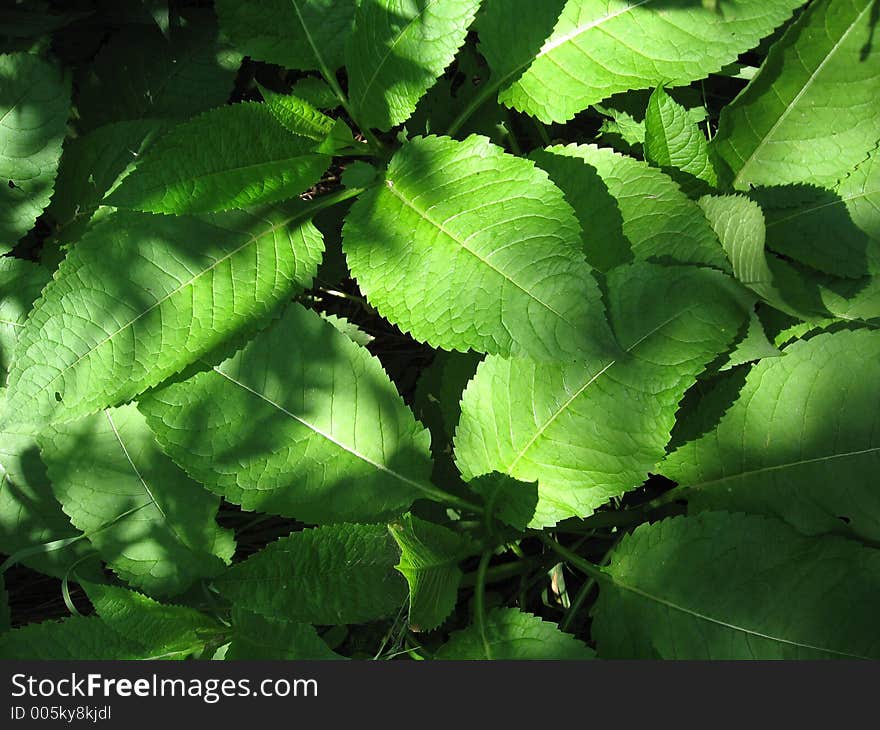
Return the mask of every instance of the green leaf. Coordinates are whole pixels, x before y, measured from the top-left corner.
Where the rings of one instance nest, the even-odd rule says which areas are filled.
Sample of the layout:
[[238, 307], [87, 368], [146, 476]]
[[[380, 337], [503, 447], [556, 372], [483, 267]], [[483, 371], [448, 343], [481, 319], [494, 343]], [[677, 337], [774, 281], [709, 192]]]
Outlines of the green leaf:
[[768, 246], [783, 254], [829, 274], [853, 278], [880, 274], [880, 147], [843, 179], [834, 191], [808, 187], [804, 190], [780, 194], [779, 189], [756, 190], [753, 195], [764, 206], [767, 217]]
[[706, 196], [698, 202], [717, 234], [733, 266], [736, 277], [770, 305], [791, 316], [816, 322], [829, 318], [857, 321], [865, 321], [880, 317], [880, 278], [841, 279], [829, 276], [775, 257], [765, 250], [765, 227], [763, 211], [756, 203], [742, 196]]
[[530, 162], [507, 154], [483, 137], [473, 136], [462, 142], [440, 137], [418, 138], [402, 147], [394, 156], [382, 184], [366, 193], [353, 207], [343, 229], [344, 247], [351, 271], [372, 305], [386, 318], [416, 338], [439, 348], [463, 351], [468, 349], [505, 355], [516, 353], [543, 359], [574, 357], [607, 349], [609, 339], [598, 285], [581, 254], [580, 228], [561, 192]]
[[734, 195], [730, 196], [704, 196], [697, 202], [716, 234], [732, 266], [735, 277], [769, 304], [793, 316], [803, 316], [803, 312], [788, 302], [778, 287], [765, 250], [766, 227], [762, 209], [753, 201], [743, 196]]
[[675, 493], [688, 500], [690, 509], [728, 509], [778, 516], [806, 534], [845, 532], [880, 543], [880, 490], [875, 482], [880, 456], [880, 332], [861, 330], [818, 335], [785, 348], [783, 357], [760, 362], [750, 372], [740, 393], [719, 392], [717, 397], [731, 404], [715, 427], [697, 439], [678, 448], [662, 465], [662, 473], [683, 486]]
[[171, 28], [168, 40], [156, 26], [133, 25], [123, 28], [104, 46], [79, 80], [78, 104], [79, 129], [86, 131], [114, 122], [147, 118], [183, 119], [225, 103], [231, 93], [242, 56], [218, 38], [217, 27], [211, 12], [187, 10], [188, 22]]
[[305, 101], [314, 107], [321, 110], [330, 110], [337, 109], [340, 105], [340, 100], [335, 93], [323, 79], [311, 76], [298, 79], [291, 88], [291, 94]]
[[385, 525], [339, 524], [304, 530], [278, 540], [241, 563], [230, 568], [214, 581], [222, 595], [239, 607], [271, 619], [327, 625], [366, 622], [396, 614], [407, 599], [406, 581], [395, 569], [400, 554], [395, 542]]
[[243, 3], [238, 0], [217, 0], [215, 7], [223, 29], [241, 51], [255, 59], [298, 70], [318, 70], [327, 75], [342, 65], [345, 42], [351, 31], [358, 0], [262, 0], [258, 3]]
[[820, 0], [813, 2], [770, 51], [757, 76], [737, 98], [722, 111], [718, 134], [712, 143], [729, 168], [734, 188], [746, 190], [751, 186], [811, 182], [832, 187], [867, 154], [880, 138], [880, 118], [875, 107], [880, 91], [880, 47], [870, 41], [876, 19], [872, 14], [873, 0]]
[[[583, 109], [618, 92], [655, 87], [660, 84], [680, 86], [719, 70], [787, 20], [802, 0], [724, 0], [723, 13], [691, 3], [670, 5], [649, 0], [633, 3], [626, 0], [568, 0], [552, 32], [535, 56], [509, 70], [499, 79], [506, 86], [498, 98], [505, 104], [547, 122], [566, 122]], [[506, 42], [516, 59], [522, 26], [528, 27], [543, 10], [527, 10], [516, 18], [516, 32], [493, 41], [496, 46]], [[486, 36], [494, 30], [488, 22], [481, 26], [481, 42], [488, 43]], [[639, 38], [639, 44], [632, 44], [632, 38]]]
[[561, 188], [577, 213], [584, 232], [584, 246], [589, 262], [604, 271], [631, 260], [651, 260], [682, 263], [697, 263], [730, 270], [713, 231], [698, 208], [667, 175], [641, 161], [590, 145], [553, 146], [533, 153], [532, 157]]
[[132, 170], [139, 159], [161, 133], [168, 122], [154, 119], [119, 121], [66, 141], [53, 197], [48, 212], [59, 225], [68, 226], [77, 222], [83, 227], [101, 204], [106, 194], [116, 186], [122, 178]]
[[769, 340], [759, 317], [751, 311], [745, 333], [736, 344], [724, 363], [719, 367], [719, 371], [725, 371], [746, 363], [753, 362], [765, 358], [780, 357], [783, 353]]
[[14, 243], [30, 230], [51, 198], [69, 115], [71, 89], [70, 78], [57, 68], [36, 56], [24, 53], [0, 55], [0, 142], [0, 254], [9, 251]]
[[332, 131], [336, 123], [333, 118], [326, 115], [307, 101], [294, 95], [279, 94], [260, 86], [260, 90], [266, 102], [266, 106], [278, 122], [291, 133], [319, 142], [324, 141]]
[[280, 514], [315, 523], [378, 519], [401, 513], [430, 485], [429, 435], [415, 419], [376, 359], [315, 313], [291, 303], [281, 319], [234, 356], [208, 371], [149, 394], [140, 404], [163, 448], [190, 474], [223, 497], [248, 509]]
[[716, 187], [717, 175], [710, 159], [706, 137], [693, 121], [687, 110], [668, 95], [662, 87], [658, 87], [651, 95], [645, 117], [645, 133], [644, 150], [646, 160], [655, 166], [663, 169], [681, 184], [686, 193], [702, 192], [707, 187]]
[[97, 616], [73, 616], [60, 621], [45, 621], [41, 623], [34, 623], [0, 634], [0, 660], [114, 660], [150, 658], [151, 654], [140, 645], [120, 635], [108, 626]]
[[324, 660], [345, 658], [332, 651], [320, 637], [311, 624], [271, 620], [249, 611], [233, 607], [232, 619], [233, 627], [232, 639], [225, 655], [225, 660]]
[[400, 561], [395, 567], [406, 579], [409, 586], [409, 624], [414, 631], [430, 631], [441, 625], [456, 605], [458, 588], [463, 574], [457, 565], [464, 557], [478, 551], [467, 539], [449, 529], [407, 514], [389, 525], [389, 529], [401, 552]]
[[105, 411], [41, 433], [38, 440], [56, 496], [74, 525], [85, 533], [89, 541], [120, 578], [153, 594], [165, 595], [183, 592], [195, 579], [216, 575], [230, 561], [235, 548], [232, 533], [220, 528], [215, 522], [219, 501], [182, 473], [159, 449], [143, 417], [133, 404]]
[[482, 635], [475, 625], [454, 633], [448, 642], [438, 650], [434, 658], [444, 660], [586, 660], [595, 658], [595, 652], [569, 634], [561, 632], [554, 624], [542, 620], [537, 616], [512, 608], [496, 608], [486, 616], [486, 637], [489, 647], [488, 657]]
[[81, 586], [104, 623], [122, 637], [135, 642], [147, 644], [152, 654], [151, 658], [183, 658], [203, 650], [208, 640], [222, 632], [223, 626], [211, 617], [184, 606], [162, 604], [137, 592], [114, 586], [79, 581]]
[[803, 538], [782, 523], [768, 518], [722, 513], [707, 513], [692, 517], [679, 517], [640, 527], [615, 548], [593, 612], [592, 632], [601, 658], [750, 659], [878, 658], [880, 650], [875, 618], [880, 607], [880, 552], [841, 538]]
[[28, 312], [42, 289], [51, 278], [51, 273], [41, 266], [30, 261], [3, 256], [0, 260], [0, 376], [5, 377], [10, 365], [14, 348], [21, 332]]
[[522, 359], [505, 360], [491, 355], [480, 365], [462, 400], [462, 416], [455, 437], [456, 462], [466, 480], [496, 471], [526, 482], [538, 481], [539, 499], [532, 527], [548, 526], [571, 516], [585, 517], [609, 500], [641, 485], [650, 470], [662, 459], [679, 401], [703, 368], [731, 343], [746, 317], [725, 276], [715, 271], [641, 263], [612, 270], [607, 282], [610, 319], [621, 348], [614, 357], [585, 359], [576, 363], [538, 363]]
[[[1, 430], [0, 435], [0, 552], [17, 557], [19, 562], [38, 571], [57, 577], [63, 577], [71, 567], [93, 550], [78, 530], [73, 527], [53, 494], [50, 482], [33, 436], [13, 430]], [[90, 574], [98, 560], [78, 564], [78, 575]]]
[[494, 472], [477, 477], [468, 483], [469, 488], [482, 497], [487, 511], [494, 518], [520, 531], [525, 531], [533, 519], [538, 501], [538, 486], [536, 482], [525, 484], [505, 475]]
[[481, 0], [361, 0], [356, 15], [355, 28], [346, 48], [346, 64], [348, 72], [350, 100], [359, 123], [366, 128], [376, 128], [385, 131], [409, 118], [420, 99], [449, 65], [463, 43]]
[[135, 169], [105, 201], [109, 205], [149, 212], [182, 214], [219, 211], [277, 202], [297, 196], [312, 186], [330, 165], [330, 157], [315, 152], [315, 144], [311, 139], [291, 135], [277, 121], [266, 105], [252, 102], [217, 108], [174, 128], [156, 142]]
[[312, 281], [322, 249], [321, 237], [311, 223], [303, 222], [301, 205], [255, 213], [240, 212], [200, 218], [158, 216], [124, 211], [101, 219], [69, 253], [24, 324], [9, 379], [9, 400], [4, 422], [38, 425], [50, 421], [70, 420], [131, 399], [233, 338], [262, 323], [283, 302]]

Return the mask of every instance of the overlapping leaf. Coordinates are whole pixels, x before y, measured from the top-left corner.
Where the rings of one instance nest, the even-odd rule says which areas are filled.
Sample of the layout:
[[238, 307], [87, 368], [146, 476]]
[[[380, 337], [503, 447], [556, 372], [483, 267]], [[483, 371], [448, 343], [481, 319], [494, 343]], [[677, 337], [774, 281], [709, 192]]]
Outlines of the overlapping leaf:
[[715, 235], [698, 208], [667, 175], [641, 161], [590, 145], [553, 146], [533, 153], [532, 157], [563, 191], [579, 217], [584, 233], [584, 247], [589, 262], [602, 270], [633, 260], [652, 260], [704, 264], [723, 269], [729, 268]]
[[593, 635], [602, 658], [747, 659], [792, 659], [875, 658], [880, 657], [880, 638], [876, 629], [876, 615], [880, 607], [880, 552], [837, 537], [804, 538], [776, 519], [715, 512], [691, 517], [678, 517], [638, 528], [615, 548], [593, 612]]
[[661, 86], [651, 94], [645, 117], [645, 138], [644, 145], [645, 157], [651, 164], [664, 170], [679, 181], [685, 191], [693, 193], [717, 185], [717, 175], [709, 156], [708, 143], [702, 132], [692, 120], [687, 110], [668, 95]]
[[356, 15], [355, 29], [346, 47], [346, 56], [351, 104], [362, 127], [387, 130], [409, 118], [421, 97], [436, 81], [455, 56], [480, 5], [480, 0], [361, 0]]
[[55, 494], [72, 523], [83, 532], [100, 555], [121, 578], [154, 594], [182, 593], [195, 579], [215, 575], [230, 561], [235, 548], [232, 533], [218, 527], [215, 521], [219, 500], [188, 478], [159, 449], [143, 417], [134, 405], [104, 411], [42, 433], [38, 439]]
[[312, 139], [292, 135], [279, 124], [266, 104], [243, 103], [218, 108], [174, 128], [155, 143], [136, 168], [106, 200], [109, 205], [149, 212], [182, 214], [219, 211], [277, 202], [295, 197], [313, 185], [329, 166], [330, 158], [315, 151], [316, 145]]
[[30, 261], [3, 256], [0, 260], [0, 375], [5, 376], [10, 364], [15, 345], [23, 328], [26, 317], [34, 301], [51, 277], [50, 272], [38, 264]]
[[155, 26], [131, 25], [116, 33], [98, 54], [80, 79], [77, 108], [79, 113], [78, 128], [85, 131], [118, 121], [152, 118], [183, 119], [225, 103], [233, 88], [236, 74], [243, 56], [218, 37], [217, 25], [211, 12], [187, 9], [185, 22], [174, 26], [167, 37]]
[[350, 33], [358, 0], [262, 0], [258, 3], [243, 3], [238, 0], [218, 0], [215, 5], [222, 28], [240, 50], [253, 58], [293, 69], [319, 70], [328, 75], [342, 65], [345, 41]]
[[162, 604], [137, 592], [115, 586], [81, 582], [81, 586], [85, 591], [97, 614], [107, 626], [121, 636], [136, 641], [148, 641], [154, 658], [184, 658], [203, 649], [206, 643], [222, 633], [223, 625], [214, 619], [191, 608], [184, 606]]
[[245, 561], [232, 567], [215, 581], [221, 593], [238, 607], [271, 619], [325, 625], [364, 622], [397, 614], [407, 597], [406, 581], [394, 568], [400, 554], [395, 542], [385, 525], [338, 524], [296, 532], [271, 544]]
[[0, 659], [7, 660], [115, 660], [152, 658], [152, 653], [142, 645], [120, 635], [108, 626], [97, 616], [73, 616], [59, 621], [45, 621], [41, 623], [34, 623], [0, 634]]
[[56, 176], [70, 108], [71, 80], [54, 66], [36, 56], [25, 53], [0, 54], [0, 174], [0, 253], [6, 253], [19, 238], [32, 228], [37, 218], [49, 202]]
[[855, 278], [880, 274], [880, 149], [876, 149], [832, 190], [807, 186], [758, 190], [752, 194], [766, 209], [768, 246], [774, 250], [814, 268], [832, 275]]
[[537, 481], [539, 500], [532, 526], [547, 526], [572, 516], [586, 516], [608, 500], [640, 485], [663, 455], [679, 401], [702, 369], [732, 342], [746, 316], [722, 273], [707, 270], [640, 263], [616, 269], [609, 274], [607, 286], [611, 322], [621, 348], [616, 356], [573, 363], [543, 363], [490, 356], [480, 365], [462, 400], [462, 416], [455, 438], [456, 461], [465, 479], [496, 471], [526, 482]]
[[[506, 85], [499, 97], [503, 103], [547, 122], [565, 122], [585, 108], [616, 93], [633, 89], [650, 88], [662, 83], [671, 86], [683, 85], [721, 69], [788, 19], [801, 0], [725, 0], [722, 12], [691, 2], [660, 3], [653, 0], [567, 0], [554, 29], [535, 55], [527, 54], [498, 79]], [[531, 3], [517, 16], [513, 34], [508, 32], [491, 42], [495, 46], [505, 44], [515, 50], [520, 44], [521, 27], [541, 23], [544, 10]], [[505, 25], [495, 25], [488, 17], [481, 27], [481, 42], [488, 43], [486, 34], [505, 30]], [[510, 12], [504, 3], [489, 3], [488, 12]], [[520, 55], [513, 49], [513, 58], [520, 60]]]
[[705, 434], [675, 450], [662, 465], [663, 473], [683, 485], [676, 493], [687, 500], [691, 509], [731, 509], [779, 516], [806, 534], [847, 531], [873, 541], [880, 541], [880, 492], [875, 479], [880, 460], [880, 333], [868, 329], [817, 335], [806, 341], [798, 341], [786, 348], [784, 357], [763, 361], [754, 367], [738, 394], [726, 388], [711, 396], [694, 417], [695, 425], [709, 420], [722, 402], [730, 404], [719, 421]]
[[568, 633], [564, 633], [551, 623], [542, 620], [537, 616], [513, 608], [496, 608], [486, 616], [486, 641], [475, 625], [453, 634], [450, 639], [436, 654], [436, 659], [451, 660], [593, 660], [595, 652]]
[[741, 95], [723, 110], [714, 147], [729, 167], [733, 186], [745, 190], [750, 186], [810, 182], [832, 187], [861, 160], [880, 138], [880, 117], [877, 113], [877, 99], [880, 94], [880, 46], [871, 42], [876, 17], [872, 15], [873, 0], [823, 0], [813, 3], [770, 51], [758, 75]]
[[396, 568], [407, 580], [410, 595], [409, 622], [415, 631], [429, 631], [438, 627], [454, 609], [462, 573], [457, 563], [469, 553], [477, 551], [464, 537], [448, 529], [408, 514], [390, 525], [389, 529], [401, 552], [400, 560]]
[[168, 386], [144, 398], [140, 404], [165, 451], [205, 486], [242, 507], [291, 516], [310, 522], [377, 519], [402, 512], [430, 486], [429, 435], [408, 410], [377, 360], [315, 313], [291, 303], [283, 317], [232, 358], [185, 381]]
[[344, 658], [332, 651], [320, 637], [312, 625], [305, 623], [271, 620], [252, 612], [235, 607], [232, 612], [233, 636], [224, 658], [228, 660], [246, 660], [250, 659], [271, 660], [315, 660], [340, 659]]
[[311, 282], [322, 250], [322, 239], [311, 223], [301, 221], [300, 205], [254, 213], [237, 212], [202, 218], [158, 216], [124, 211], [104, 218], [71, 251], [25, 322], [9, 378], [9, 399], [3, 421], [37, 426], [48, 421], [73, 419], [128, 400], [226, 342], [263, 322], [283, 301]]
[[381, 314], [418, 339], [446, 349], [528, 355], [543, 359], [561, 359], [604, 350], [609, 340], [598, 286], [580, 251], [580, 228], [561, 192], [529, 162], [507, 154], [483, 137], [473, 136], [462, 142], [440, 137], [419, 138], [405, 145], [393, 158], [382, 184], [366, 193], [353, 207], [344, 226], [344, 249], [352, 272], [371, 303]]

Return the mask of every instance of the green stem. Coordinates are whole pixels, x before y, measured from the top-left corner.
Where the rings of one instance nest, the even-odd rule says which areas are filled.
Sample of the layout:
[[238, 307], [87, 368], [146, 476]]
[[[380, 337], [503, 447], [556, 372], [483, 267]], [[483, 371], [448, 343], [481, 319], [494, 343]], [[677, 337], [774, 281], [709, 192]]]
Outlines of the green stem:
[[468, 120], [486, 101], [496, 93], [505, 79], [503, 79], [498, 82], [486, 84], [477, 96], [475, 96], [467, 106], [462, 110], [449, 127], [447, 133], [450, 137], [454, 137], [455, 135]]
[[[560, 624], [560, 630], [566, 631], [572, 622], [585, 601], [590, 592], [597, 583], [596, 577], [589, 577], [581, 587]], [[606, 552], [599, 564], [600, 568], [606, 566], [610, 560], [612, 551], [619, 541], [622, 535], [618, 535], [613, 543]]]
[[[534, 562], [525, 560], [507, 563], [487, 569], [484, 579], [487, 584], [503, 581], [530, 571], [534, 566]], [[464, 574], [459, 585], [462, 587], [471, 587], [476, 585], [477, 581], [477, 572]]]
[[492, 652], [487, 633], [485, 603], [485, 589], [488, 566], [493, 554], [493, 550], [487, 550], [482, 554], [477, 571], [474, 598], [474, 620], [479, 632], [483, 646], [486, 659], [492, 660]]
[[360, 124], [351, 105], [349, 100], [339, 84], [334, 73], [328, 69], [321, 58], [319, 58], [321, 65], [320, 71], [325, 80], [354, 124], [362, 133], [372, 147], [381, 152], [385, 149], [384, 144], [368, 129]]
[[562, 557], [568, 562], [592, 578], [601, 581], [609, 580], [610, 578], [606, 572], [599, 566], [584, 559], [575, 553], [561, 545], [550, 537], [542, 534], [540, 538], [548, 547]]

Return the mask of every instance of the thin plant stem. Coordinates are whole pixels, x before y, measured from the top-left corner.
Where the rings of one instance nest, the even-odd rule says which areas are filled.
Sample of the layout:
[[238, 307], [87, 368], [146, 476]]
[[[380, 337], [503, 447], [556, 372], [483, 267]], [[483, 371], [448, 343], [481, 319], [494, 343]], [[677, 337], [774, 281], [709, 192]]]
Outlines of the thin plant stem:
[[477, 571], [476, 582], [474, 597], [474, 618], [483, 646], [486, 659], [492, 660], [492, 652], [487, 633], [485, 603], [485, 590], [488, 566], [493, 554], [493, 550], [487, 550], [482, 554]]

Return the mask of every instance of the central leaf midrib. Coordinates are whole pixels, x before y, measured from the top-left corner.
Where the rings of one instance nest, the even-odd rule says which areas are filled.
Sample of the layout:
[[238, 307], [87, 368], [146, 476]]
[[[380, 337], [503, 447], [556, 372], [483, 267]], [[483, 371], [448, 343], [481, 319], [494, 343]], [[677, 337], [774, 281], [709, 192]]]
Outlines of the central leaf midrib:
[[[764, 136], [760, 139], [758, 144], [748, 157], [743, 162], [733, 181], [735, 187], [746, 170], [753, 162], [755, 157], [769, 141], [781, 124], [785, 121], [807, 92], [830, 60], [837, 52], [861, 19], [874, 3], [869, 1], [865, 7], [858, 15], [810, 75], [802, 87], [789, 104], [785, 106], [780, 116]], [[781, 64], [783, 55], [780, 51], [780, 62]]]
[[48, 390], [66, 373], [84, 359], [90, 356], [100, 348], [148, 314], [168, 300], [196, 282], [200, 278], [213, 270], [222, 263], [231, 258], [250, 245], [257, 242], [266, 236], [272, 234], [304, 216], [303, 211], [293, 215], [263, 231], [258, 235], [249, 237], [245, 242], [184, 282], [114, 331], [74, 360], [73, 362], [61, 369], [43, 386], [42, 390]]
[[418, 20], [421, 20], [429, 8], [436, 4], [439, 0], [429, 0], [409, 21], [399, 32], [392, 42], [385, 50], [371, 77], [365, 86], [356, 102], [356, 106], [360, 109], [368, 93], [385, 64], [400, 41], [415, 25]]
[[385, 187], [389, 191], [398, 199], [423, 219], [429, 223], [459, 246], [462, 250], [468, 253], [522, 292], [549, 311], [556, 317], [574, 329], [575, 325], [549, 305], [504, 272], [492, 265], [489, 261], [467, 246], [463, 240], [447, 229], [439, 222], [430, 217], [427, 213], [416, 206], [407, 198], [398, 192], [393, 181], [389, 179]]
[[807, 459], [803, 459], [732, 473], [713, 479], [697, 483], [682, 485], [682, 490], [701, 490], [707, 487], [733, 480], [744, 479], [752, 476], [779, 471], [806, 465], [866, 455], [880, 452], [880, 446], [865, 449], [824, 455]]
[[[512, 474], [512, 471], [523, 457], [561, 414], [570, 407], [570, 405], [582, 395], [584, 391], [613, 366], [619, 361], [615, 358], [611, 360], [595, 374], [588, 379], [572, 396], [555, 411], [535, 433], [525, 446], [519, 451], [513, 461], [506, 468], [506, 473]], [[655, 327], [623, 350], [625, 354], [630, 354], [647, 339], [683, 315], [694, 309], [698, 305], [692, 305], [677, 313]]]
[[219, 366], [214, 366], [212, 370], [235, 385], [243, 389], [307, 428], [317, 435], [323, 438], [337, 447], [378, 470], [391, 476], [421, 492], [426, 491], [426, 485], [412, 479], [370, 458], [356, 449], [338, 440], [331, 434], [321, 429], [303, 417], [290, 411], [279, 403], [219, 369]]
[[832, 655], [857, 659], [870, 659], [868, 657], [804, 643], [762, 633], [758, 631], [724, 621], [720, 619], [704, 614], [653, 594], [624, 582], [607, 570], [602, 571], [616, 587], [696, 619], [755, 637], [767, 640], [811, 650], [824, 652]]

